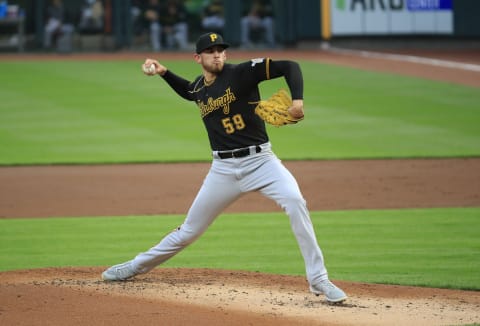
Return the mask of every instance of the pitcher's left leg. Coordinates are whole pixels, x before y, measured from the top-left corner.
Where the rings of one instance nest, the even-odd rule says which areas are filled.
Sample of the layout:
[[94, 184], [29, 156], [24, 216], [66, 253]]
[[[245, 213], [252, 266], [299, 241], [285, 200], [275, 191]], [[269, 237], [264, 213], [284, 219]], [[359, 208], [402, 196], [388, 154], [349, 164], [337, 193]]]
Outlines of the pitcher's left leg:
[[307, 279], [310, 285], [310, 291], [317, 295], [324, 294], [327, 301], [336, 303], [344, 301], [347, 297], [345, 293], [328, 279], [328, 274], [325, 266], [322, 252], [317, 242], [314, 230], [305, 201], [302, 195], [295, 179], [279, 160], [270, 160], [269, 163], [263, 165], [258, 171], [267, 181], [265, 188], [261, 188], [261, 192], [265, 195], [274, 200], [285, 210], [290, 219], [291, 226], [298, 243], [305, 262]]
[[325, 267], [322, 253], [317, 241], [313, 227], [306, 204], [306, 202], [301, 193], [298, 185], [295, 179], [292, 175], [276, 157], [272, 156], [268, 161], [261, 166], [251, 177], [257, 182], [257, 188], [266, 196], [272, 199], [285, 210], [290, 219], [291, 227], [299, 246], [305, 262], [307, 279], [311, 284], [328, 278], [327, 271]]

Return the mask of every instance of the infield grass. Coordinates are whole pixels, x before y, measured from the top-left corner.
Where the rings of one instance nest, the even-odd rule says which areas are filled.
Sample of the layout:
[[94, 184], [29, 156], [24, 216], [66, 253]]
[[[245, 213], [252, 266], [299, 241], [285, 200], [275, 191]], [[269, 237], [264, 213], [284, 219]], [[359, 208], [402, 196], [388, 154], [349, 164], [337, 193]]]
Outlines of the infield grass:
[[[55, 61], [10, 62], [0, 61], [0, 165], [21, 164], [152, 162], [179, 161], [208, 161], [210, 157], [208, 140], [196, 106], [182, 99], [159, 77], [146, 77], [140, 72], [140, 61]], [[305, 61], [300, 63], [304, 73], [306, 119], [297, 125], [280, 128], [268, 127], [275, 152], [283, 159], [382, 158], [480, 156], [480, 92], [476, 88], [382, 73], [377, 73]], [[180, 75], [191, 80], [199, 73], [199, 66], [191, 61], [168, 61], [164, 64]], [[260, 85], [265, 99], [280, 87], [287, 87], [282, 78]]]
[[[380, 283], [480, 290], [480, 208], [460, 208], [456, 209], [424, 209], [312, 212], [312, 220], [332, 279]], [[131, 259], [138, 253], [147, 250], [182, 222], [184, 216], [143, 216], [131, 217], [54, 218], [50, 219], [0, 219], [0, 271], [55, 266], [105, 266]], [[171, 267], [213, 268], [255, 271], [280, 274], [304, 275], [303, 261], [289, 225], [288, 218], [282, 213], [263, 214], [230, 214], [220, 216], [200, 239], [162, 266]]]

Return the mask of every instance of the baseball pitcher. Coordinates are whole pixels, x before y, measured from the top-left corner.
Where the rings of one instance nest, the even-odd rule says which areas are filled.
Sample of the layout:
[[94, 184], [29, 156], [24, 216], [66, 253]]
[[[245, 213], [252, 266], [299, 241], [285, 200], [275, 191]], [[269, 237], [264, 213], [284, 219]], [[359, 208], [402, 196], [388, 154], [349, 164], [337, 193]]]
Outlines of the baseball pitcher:
[[[324, 294], [328, 302], [342, 302], [347, 298], [346, 294], [329, 280], [322, 253], [317, 241], [306, 204], [296, 180], [272, 151], [264, 122], [279, 126], [295, 123], [303, 119], [303, 79], [299, 64], [288, 60], [275, 61], [269, 58], [255, 59], [238, 64], [226, 64], [226, 50], [229, 46], [218, 33], [207, 33], [200, 36], [196, 44], [195, 61], [201, 66], [202, 74], [192, 81], [185, 80], [154, 59], [146, 59], [142, 67], [147, 76], [160, 75], [181, 98], [195, 102], [206, 129], [213, 157], [210, 169], [182, 225], [167, 235], [156, 245], [125, 263], [113, 266], [103, 272], [102, 277], [104, 281], [121, 281], [149, 271], [174, 256], [204, 233], [217, 216], [228, 206], [246, 192], [258, 191], [275, 201], [289, 216], [292, 230], [298, 243], [305, 263], [307, 279], [312, 293], [317, 295]], [[291, 95], [282, 89], [266, 101], [261, 100], [258, 86], [262, 81], [284, 77]]]

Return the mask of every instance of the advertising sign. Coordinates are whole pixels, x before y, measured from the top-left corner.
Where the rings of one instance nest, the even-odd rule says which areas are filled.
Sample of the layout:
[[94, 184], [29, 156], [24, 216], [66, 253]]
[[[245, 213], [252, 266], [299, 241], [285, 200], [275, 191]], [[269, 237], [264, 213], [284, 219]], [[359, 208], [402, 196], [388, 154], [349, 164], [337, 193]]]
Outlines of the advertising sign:
[[402, 34], [453, 34], [453, 17], [452, 4], [453, 0], [331, 0], [331, 29], [332, 35], [379, 35]]

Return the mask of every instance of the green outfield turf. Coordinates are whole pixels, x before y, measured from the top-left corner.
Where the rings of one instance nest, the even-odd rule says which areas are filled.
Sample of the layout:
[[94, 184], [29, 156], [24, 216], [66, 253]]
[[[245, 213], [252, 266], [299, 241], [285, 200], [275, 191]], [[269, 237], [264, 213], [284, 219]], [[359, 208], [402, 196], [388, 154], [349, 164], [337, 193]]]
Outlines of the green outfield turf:
[[[140, 72], [141, 61], [69, 61], [9, 62], [1, 61], [0, 66], [0, 164], [26, 164], [179, 161], [188, 160], [205, 161], [210, 159], [209, 146], [204, 128], [195, 105], [180, 98], [158, 77], [146, 77]], [[376, 73], [304, 61], [301, 63], [305, 80], [305, 99], [306, 119], [297, 125], [280, 128], [269, 128], [276, 153], [284, 159], [302, 159], [479, 156], [480, 150], [480, 92], [475, 88], [381, 73]], [[199, 72], [199, 66], [191, 61], [170, 61], [165, 63], [173, 71], [192, 80]], [[280, 87], [286, 87], [283, 78], [261, 85], [262, 94], [267, 97]]]
[[[344, 280], [480, 290], [480, 208], [461, 208], [457, 209], [428, 209], [312, 212], [312, 219], [332, 278]], [[0, 270], [7, 270], [56, 266], [105, 266], [125, 261], [155, 244], [167, 233], [181, 223], [183, 216], [148, 217], [135, 217], [57, 218], [49, 219], [0, 219]], [[199, 240], [164, 265], [168, 267], [199, 267], [256, 271], [281, 274], [304, 275], [303, 261], [289, 225], [288, 217], [281, 213], [263, 214], [228, 214], [220, 216]]]

